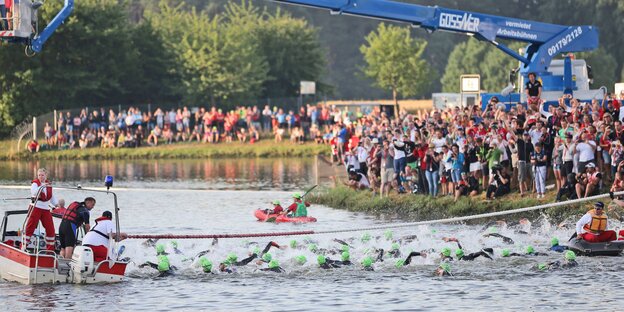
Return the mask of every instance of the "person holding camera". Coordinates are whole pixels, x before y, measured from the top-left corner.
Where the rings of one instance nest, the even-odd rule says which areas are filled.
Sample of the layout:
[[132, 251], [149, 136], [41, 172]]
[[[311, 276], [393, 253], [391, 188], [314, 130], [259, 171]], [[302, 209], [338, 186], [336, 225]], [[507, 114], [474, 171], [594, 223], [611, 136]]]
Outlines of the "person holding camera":
[[486, 199], [495, 199], [509, 193], [510, 189], [509, 182], [510, 184], [510, 177], [505, 171], [504, 167], [500, 165], [496, 165], [492, 167], [492, 173], [490, 179], [490, 183], [487, 190], [486, 195]]
[[461, 179], [461, 172], [463, 168], [465, 159], [464, 154], [459, 151], [459, 147], [457, 144], [453, 144], [451, 150], [452, 153], [450, 159], [448, 160], [452, 165], [452, 174], [453, 190], [457, 185], [457, 184]]
[[540, 199], [544, 197], [545, 191], [546, 174], [547, 164], [547, 159], [545, 151], [543, 149], [543, 145], [541, 142], [537, 144], [536, 143], [534, 152], [531, 155], [531, 163], [533, 167], [534, 175], [535, 187], [537, 194], [537, 198]]
[[455, 190], [455, 201], [457, 201], [460, 196], [468, 196], [473, 197], [479, 194], [479, 180], [472, 175], [468, 175], [464, 172], [462, 172], [462, 180], [458, 184]]

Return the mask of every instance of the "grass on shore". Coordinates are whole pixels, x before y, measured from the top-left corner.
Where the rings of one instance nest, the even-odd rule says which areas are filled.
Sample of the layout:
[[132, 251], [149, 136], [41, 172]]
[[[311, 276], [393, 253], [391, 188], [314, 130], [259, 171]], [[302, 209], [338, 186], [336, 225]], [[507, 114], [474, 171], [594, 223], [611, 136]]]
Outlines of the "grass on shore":
[[[474, 198], [462, 197], [456, 202], [452, 196], [433, 198], [429, 196], [405, 194], [404, 195], [392, 194], [388, 197], [380, 198], [377, 193], [374, 197], [371, 191], [356, 191], [343, 186], [339, 186], [314, 193], [308, 196], [310, 201], [317, 204], [322, 204], [330, 207], [371, 214], [380, 216], [397, 217], [407, 220], [422, 221], [479, 214], [516, 209], [555, 202], [555, 195], [553, 191], [542, 200], [534, 198], [522, 197], [516, 193], [509, 194], [496, 200], [486, 201], [485, 195], [481, 194]], [[498, 220], [516, 220], [523, 217], [535, 218], [543, 214], [553, 221], [560, 222], [571, 216], [580, 215], [586, 212], [591, 202], [572, 205], [568, 205], [517, 214], [512, 214], [494, 218]], [[483, 222], [482, 218], [476, 222]]]
[[190, 159], [213, 158], [246, 157], [258, 157], [262, 158], [277, 157], [305, 157], [317, 155], [328, 155], [330, 151], [328, 146], [313, 143], [297, 144], [287, 142], [277, 143], [267, 140], [252, 144], [235, 142], [231, 143], [208, 144], [196, 143], [177, 143], [168, 145], [162, 144], [154, 147], [146, 146], [138, 148], [96, 148], [42, 151], [32, 154], [27, 152], [11, 153], [9, 148], [15, 142], [9, 141], [0, 141], [0, 160], [71, 160], [126, 159]]

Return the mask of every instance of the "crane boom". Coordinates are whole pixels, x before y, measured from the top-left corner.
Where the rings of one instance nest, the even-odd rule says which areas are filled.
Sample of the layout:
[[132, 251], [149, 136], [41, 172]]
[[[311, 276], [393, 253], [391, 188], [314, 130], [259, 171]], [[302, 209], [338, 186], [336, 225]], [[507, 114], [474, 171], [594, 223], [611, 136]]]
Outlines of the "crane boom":
[[[545, 73], [553, 58], [559, 54], [573, 52], [590, 51], [598, 48], [598, 29], [594, 26], [565, 26], [458, 10], [383, 0], [274, 0], [272, 1], [330, 10], [331, 14], [344, 15], [352, 15], [396, 22], [408, 23], [413, 26], [423, 28], [430, 32], [438, 30], [465, 34], [490, 43], [494, 45], [499, 49], [523, 63], [522, 73], [534, 72], [539, 73]], [[522, 56], [496, 40], [504, 39], [529, 43]]]

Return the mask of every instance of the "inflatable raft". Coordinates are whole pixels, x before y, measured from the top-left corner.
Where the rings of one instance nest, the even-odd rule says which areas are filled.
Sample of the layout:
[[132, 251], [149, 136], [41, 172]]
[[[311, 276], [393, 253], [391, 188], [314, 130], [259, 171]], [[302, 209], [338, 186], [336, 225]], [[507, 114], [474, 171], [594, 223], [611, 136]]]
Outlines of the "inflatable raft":
[[289, 217], [284, 215], [272, 214], [266, 214], [265, 210], [257, 209], [254, 213], [255, 217], [260, 221], [265, 222], [270, 222], [283, 223], [287, 222], [294, 223], [302, 223], [315, 222], [318, 220], [313, 217]]
[[600, 243], [592, 243], [574, 238], [570, 241], [568, 245], [569, 249], [580, 255], [589, 256], [619, 256], [624, 249], [624, 240], [615, 241]]

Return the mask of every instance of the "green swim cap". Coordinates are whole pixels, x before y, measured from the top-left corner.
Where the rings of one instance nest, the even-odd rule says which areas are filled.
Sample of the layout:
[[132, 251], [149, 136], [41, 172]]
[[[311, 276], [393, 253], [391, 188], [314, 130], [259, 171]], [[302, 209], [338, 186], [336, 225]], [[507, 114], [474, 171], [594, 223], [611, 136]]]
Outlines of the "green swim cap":
[[368, 256], [366, 257], [362, 260], [362, 264], [364, 267], [368, 267], [372, 266], [373, 261], [372, 257]]
[[551, 240], [551, 247], [554, 246], [555, 246], [559, 245], [559, 241], [558, 238], [554, 237]]
[[170, 263], [168, 257], [165, 255], [160, 255], [162, 256], [158, 256], [158, 269], [160, 272], [164, 272], [169, 270], [170, 268]]
[[318, 255], [317, 259], [317, 263], [320, 265], [322, 265], [326, 263], [326, 257], [322, 255]]
[[157, 254], [161, 254], [165, 252], [165, 246], [162, 244], [157, 244], [156, 247]]
[[400, 246], [398, 243], [393, 243], [391, 247], [393, 251], [394, 250], [399, 250]]
[[405, 260], [401, 259], [397, 260], [395, 263], [395, 267], [400, 268], [404, 266], [405, 264]]
[[547, 265], [544, 263], [539, 263], [537, 267], [538, 270], [542, 271], [547, 269]]
[[489, 227], [488, 230], [490, 233], [496, 233], [498, 230], [496, 227], [492, 226], [493, 227]]
[[295, 258], [298, 264], [299, 263], [301, 265], [305, 264], [307, 262], [307, 258], [303, 255], [300, 255]]
[[461, 249], [457, 249], [455, 253], [456, 257], [458, 258], [462, 258], [464, 255], [464, 251]]
[[342, 245], [341, 247], [341, 251], [344, 252], [349, 252], [350, 248], [348, 245]]
[[446, 263], [441, 263], [439, 266], [442, 270], [448, 273], [452, 272], [451, 271], [451, 267], [450, 264]]
[[531, 254], [535, 253], [535, 250], [533, 246], [530, 245], [526, 247], [526, 252], [527, 254]]
[[271, 259], [268, 265], [268, 267], [271, 269], [278, 268], [279, 266], [279, 264], [277, 260], [275, 259]]
[[296, 199], [300, 199], [302, 196], [301, 197], [300, 193], [294, 193], [292, 197]]
[[253, 251], [253, 254], [259, 255], [261, 253], [261, 249], [257, 246], [253, 249], [252, 253]]
[[209, 273], [207, 272], [211, 272], [212, 268], [212, 262], [208, 259], [204, 257], [201, 257], [200, 260], [200, 264], [202, 267], [204, 272]]
[[350, 259], [350, 253], [348, 251], [344, 251], [343, 253], [342, 251], [341, 257], [341, 261], [349, 261]]
[[450, 257], [451, 253], [451, 249], [447, 247], [445, 247], [441, 250], [441, 254], [446, 257]]
[[271, 203], [274, 205], [280, 205], [280, 201], [279, 200], [275, 200]]
[[170, 243], [173, 248], [177, 248], [178, 246], [178, 245], [177, 241], [173, 240], [175, 241], [171, 241]]
[[312, 252], [316, 252], [318, 249], [317, 245], [315, 244], [309, 244], [308, 246], [308, 250]]
[[237, 261], [237, 255], [233, 253], [229, 253], [226, 260], [226, 264], [231, 264]]
[[263, 260], [267, 262], [270, 262], [272, 259], [272, 255], [269, 253], [265, 253], [262, 257]]
[[297, 240], [291, 240], [289, 244], [292, 249], [293, 247], [293, 249], [297, 247], [298, 243]]
[[371, 240], [371, 235], [369, 233], [365, 233], [362, 237], [361, 240], [364, 244], [365, 243]]
[[576, 255], [573, 251], [569, 250], [565, 252], [564, 257], [565, 259], [569, 261], [573, 261], [576, 260]]
[[387, 241], [388, 240], [392, 240], [393, 238], [393, 232], [390, 230], [386, 230], [388, 231], [385, 231], [384, 235]]
[[510, 255], [510, 250], [506, 248], [504, 249], [502, 249], [501, 253], [502, 257], [509, 257]]
[[437, 230], [433, 229], [431, 231], [432, 235], [433, 234], [437, 233]]

